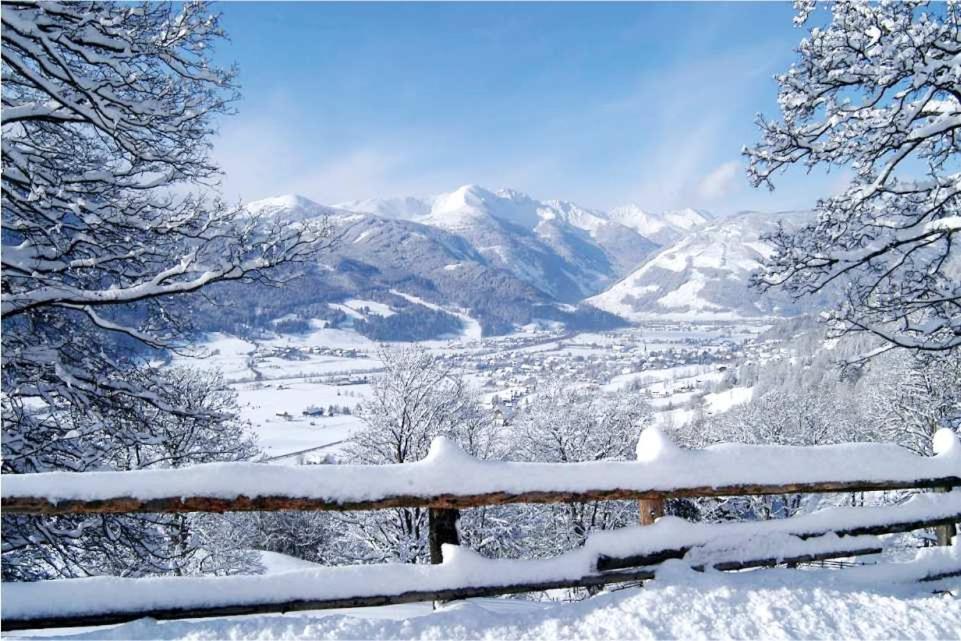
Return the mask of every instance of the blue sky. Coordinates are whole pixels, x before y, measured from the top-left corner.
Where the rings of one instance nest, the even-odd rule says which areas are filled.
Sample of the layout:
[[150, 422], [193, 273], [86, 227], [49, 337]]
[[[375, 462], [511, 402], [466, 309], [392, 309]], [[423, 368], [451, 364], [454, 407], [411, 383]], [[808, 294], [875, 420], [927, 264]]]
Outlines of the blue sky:
[[226, 171], [225, 194], [249, 200], [285, 193], [300, 193], [325, 204], [374, 196], [438, 193], [468, 183], [519, 189], [539, 198], [561, 198], [599, 209], [632, 202], [653, 210], [689, 206], [725, 213], [741, 209], [780, 209], [810, 206], [817, 195], [838, 189], [842, 175], [808, 177], [799, 171], [781, 178], [773, 195], [748, 186], [739, 149], [756, 139], [755, 113], [777, 114], [774, 74], [788, 68], [803, 32], [792, 25], [792, 7], [789, 3], [618, 4], [423, 4], [225, 3], [218, 5], [231, 40], [219, 48], [218, 59], [238, 63], [244, 96], [236, 115], [223, 123], [214, 154]]

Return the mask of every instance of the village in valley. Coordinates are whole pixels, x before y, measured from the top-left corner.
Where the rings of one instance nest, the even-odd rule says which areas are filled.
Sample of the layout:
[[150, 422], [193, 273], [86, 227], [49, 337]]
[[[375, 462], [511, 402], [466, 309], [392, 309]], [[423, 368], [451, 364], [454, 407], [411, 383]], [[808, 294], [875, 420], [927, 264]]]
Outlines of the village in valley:
[[[655, 421], [663, 427], [678, 427], [696, 417], [720, 412], [751, 399], [750, 388], [738, 386], [734, 373], [738, 366], [785, 356], [779, 340], [765, 337], [770, 321], [696, 322], [679, 320], [650, 322], [615, 331], [574, 333], [561, 328], [532, 325], [512, 334], [480, 338], [466, 337], [430, 341], [420, 344], [455, 370], [463, 373], [500, 425], [509, 426], [513, 416], [546, 382], [610, 392], [627, 391], [638, 394], [655, 411]], [[370, 341], [352, 332], [321, 327], [303, 336], [278, 335], [247, 342], [232, 336], [212, 336], [207, 348], [210, 355], [202, 364], [223, 369], [231, 386], [237, 391], [243, 417], [251, 421], [268, 459], [291, 463], [333, 462], [338, 448], [361, 423], [356, 414], [372, 384], [383, 371], [378, 354], [392, 345]]]

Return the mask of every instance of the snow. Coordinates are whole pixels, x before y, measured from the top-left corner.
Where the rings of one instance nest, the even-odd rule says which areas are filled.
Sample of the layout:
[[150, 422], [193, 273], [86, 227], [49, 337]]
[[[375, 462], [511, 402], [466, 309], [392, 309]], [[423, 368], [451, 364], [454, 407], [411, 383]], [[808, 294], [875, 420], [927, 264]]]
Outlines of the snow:
[[609, 383], [604, 386], [604, 391], [617, 391], [636, 383], [655, 394], [669, 394], [680, 396], [674, 393], [675, 388], [693, 383], [699, 384], [704, 382], [720, 380], [724, 376], [714, 366], [702, 365], [683, 365], [669, 368], [638, 371], [614, 376]]
[[684, 208], [686, 209], [667, 211], [660, 216], [668, 223], [682, 229], [689, 230], [697, 226], [705, 223], [711, 220], [712, 216], [706, 212], [700, 211], [690, 208]]
[[[220, 369], [229, 382], [236, 382], [254, 380], [257, 376], [248, 366], [249, 358], [259, 352], [291, 347], [303, 349], [313, 348], [352, 349], [363, 351], [375, 351], [376, 343], [353, 331], [329, 328], [316, 327], [306, 334], [276, 336], [268, 339], [254, 341], [217, 333], [208, 335], [207, 339], [201, 346], [209, 355], [200, 359], [187, 355], [174, 355], [173, 365]], [[351, 370], [366, 370], [379, 368], [381, 363], [365, 353], [352, 358], [309, 354], [309, 360], [286, 360], [279, 358], [266, 358], [258, 360], [256, 367], [266, 379], [284, 378], [294, 376], [316, 376]]]
[[708, 412], [713, 414], [726, 412], [734, 406], [747, 403], [751, 401], [753, 393], [753, 387], [735, 387], [724, 391], [705, 395], [704, 400]]
[[[788, 519], [720, 523], [698, 522], [692, 523], [676, 517], [666, 516], [658, 519], [654, 525], [598, 532], [591, 536], [585, 547], [593, 553], [616, 557], [651, 554], [663, 550], [710, 546], [732, 550], [745, 558], [764, 558], [756, 552], [762, 541], [781, 537], [771, 553], [773, 557], [790, 556], [788, 549], [792, 542], [782, 537], [809, 536], [832, 530], [850, 530], [870, 526], [955, 517], [961, 513], [961, 493], [917, 494], [903, 504], [871, 507], [831, 507]], [[865, 537], [864, 542], [878, 544], [876, 539]], [[859, 537], [845, 537], [846, 540]]]
[[638, 439], [636, 447], [636, 456], [638, 461], [648, 463], [667, 458], [677, 456], [680, 452], [680, 448], [668, 439], [661, 430], [655, 427], [651, 427], [644, 430]]
[[21, 619], [45, 616], [70, 616], [93, 612], [125, 612], [172, 608], [209, 607], [263, 603], [280, 603], [297, 600], [320, 600], [356, 596], [368, 596], [475, 586], [504, 586], [524, 582], [538, 582], [575, 579], [591, 572], [591, 557], [584, 549], [552, 559], [521, 560], [507, 559], [487, 559], [466, 548], [448, 545], [443, 548], [444, 562], [438, 565], [388, 564], [327, 567], [253, 576], [242, 575], [221, 577], [158, 577], [140, 578], [100, 577], [5, 584], [1, 615], [8, 619]]
[[339, 309], [349, 316], [360, 319], [364, 318], [367, 314], [388, 317], [396, 313], [389, 305], [375, 301], [359, 299], [349, 299], [341, 303], [328, 303], [329, 306]]
[[0, 491], [4, 499], [16, 497], [44, 497], [51, 502], [129, 497], [145, 500], [194, 495], [221, 498], [280, 496], [320, 499], [340, 503], [375, 500], [395, 496], [431, 497], [443, 494], [468, 495], [504, 492], [514, 494], [543, 491], [580, 492], [622, 489], [640, 491], [756, 484], [876, 481], [907, 482], [925, 478], [961, 476], [961, 447], [948, 441], [958, 437], [952, 433], [948, 436], [939, 435], [941, 453], [932, 457], [921, 457], [893, 444], [861, 443], [805, 447], [723, 444], [700, 450], [669, 451], [663, 446], [649, 460], [636, 462], [604, 461], [560, 464], [477, 460], [457, 450], [455, 445], [438, 436], [426, 459], [413, 463], [376, 466], [331, 465], [288, 468], [254, 463], [216, 463], [169, 470], [143, 470], [124, 472], [56, 472], [7, 476]]
[[658, 305], [669, 308], [682, 308], [698, 312], [724, 312], [724, 308], [703, 298], [700, 294], [708, 284], [699, 273], [694, 273], [689, 280], [658, 299]]
[[961, 231], [961, 216], [949, 216], [927, 223], [925, 227], [925, 232], [954, 232]]
[[364, 315], [351, 307], [347, 305], [338, 303], [328, 303], [328, 306], [341, 311], [345, 313], [349, 317], [353, 319], [362, 320], [364, 317]]
[[[680, 229], [683, 233], [621, 280], [603, 292], [587, 299], [588, 303], [634, 322], [657, 319], [726, 321], [781, 315], [771, 296], [752, 290], [749, 286], [750, 275], [761, 267], [762, 260], [772, 255], [773, 246], [763, 238], [788, 214], [761, 215], [753, 213], [744, 213], [731, 218], [712, 222], [708, 220]], [[688, 212], [680, 216], [694, 222], [696, 212]]]
[[292, 571], [296, 571], [308, 569], [315, 569], [320, 567], [318, 564], [285, 554], [275, 552], [263, 551], [258, 551], [260, 562], [264, 569], [264, 574], [280, 574]]
[[[347, 406], [351, 411], [369, 394], [370, 386], [366, 384], [342, 384], [347, 376], [370, 378], [382, 370], [382, 363], [376, 357], [376, 344], [353, 331], [318, 327], [315, 321], [315, 328], [306, 334], [276, 336], [253, 341], [222, 334], [211, 334], [201, 346], [209, 356], [199, 359], [177, 354], [173, 359], [173, 365], [217, 369], [222, 371], [226, 380], [237, 393], [241, 418], [250, 422], [258, 438], [258, 443], [268, 456], [275, 457], [340, 441], [358, 429], [362, 422], [354, 416], [314, 417], [302, 414], [309, 407]], [[371, 313], [390, 314], [389, 306], [374, 301], [348, 299], [343, 308], [355, 314], [366, 305]], [[299, 357], [292, 359], [283, 358], [279, 352], [290, 348], [300, 349]], [[331, 448], [322, 450], [324, 454], [337, 451]], [[292, 457], [284, 462], [297, 463]]]
[[[806, 626], [796, 632], [808, 632], [830, 612], [841, 613], [831, 625], [852, 624], [843, 614], [855, 609], [851, 619], [877, 621], [876, 616], [865, 616], [877, 608], [900, 615], [893, 621], [902, 626], [917, 608], [945, 623], [944, 633], [961, 629], [961, 611], [953, 601], [942, 617], [938, 603], [918, 580], [933, 574], [961, 570], [961, 546], [919, 550], [910, 562], [885, 562], [842, 571], [767, 570], [724, 575], [709, 570], [702, 574], [691, 571], [692, 564], [812, 553], [831, 550], [842, 551], [879, 546], [876, 537], [827, 537], [805, 540], [774, 534], [765, 541], [756, 537], [713, 537], [710, 549], [696, 548], [681, 560], [668, 560], [657, 567], [655, 579], [641, 591], [630, 589], [617, 594], [642, 603], [624, 603], [602, 614], [631, 623], [639, 632], [651, 633], [650, 625], [704, 625], [709, 618], [713, 625], [740, 626], [757, 623], [758, 614], [779, 603], [774, 611], [798, 617], [793, 624]], [[432, 566], [397, 564], [306, 569], [267, 557], [274, 562], [273, 573], [260, 576], [126, 578], [100, 577], [5, 585], [2, 615], [8, 619], [189, 607], [201, 607], [387, 594], [458, 587], [501, 586], [575, 578], [592, 572], [598, 554], [619, 547], [629, 553], [637, 553], [636, 541], [667, 539], [675, 546], [681, 543], [671, 535], [700, 529], [716, 532], [733, 526], [692, 524], [661, 519], [654, 526], [624, 529], [589, 539], [587, 546], [552, 559], [527, 560], [487, 559], [459, 546], [444, 546], [444, 563]], [[237, 638], [237, 633], [223, 634], [224, 627], [248, 626], [244, 639], [260, 628], [260, 639], [279, 622], [292, 620], [260, 616], [255, 618], [166, 623], [143, 620], [108, 630], [96, 630], [97, 638], [195, 638], [194, 630], [222, 630], [209, 636]], [[576, 622], [579, 615], [593, 619], [593, 609], [606, 610], [610, 594], [579, 604], [549, 607], [531, 605], [528, 612], [513, 611], [510, 618], [500, 618], [499, 625], [537, 639], [539, 627], [558, 617], [575, 617], [571, 623], [586, 631], [586, 622]], [[433, 638], [459, 637], [464, 623], [448, 617], [434, 622]], [[377, 618], [395, 638], [411, 638], [410, 626], [425, 620], [406, 620], [400, 629], [381, 616]], [[340, 614], [315, 618], [301, 615], [292, 619], [311, 626], [348, 623]], [[813, 596], [819, 604], [827, 596], [832, 607], [814, 617], [808, 607]], [[732, 602], [722, 613], [712, 601], [720, 596]], [[603, 633], [622, 638], [626, 628], [615, 626]], [[787, 607], [795, 598], [809, 599], [805, 607]], [[757, 529], [784, 521], [736, 525]], [[350, 624], [368, 632], [375, 629], [357, 619]], [[325, 638], [340, 636], [336, 628], [319, 635]], [[286, 632], [285, 638], [299, 638], [308, 632]], [[365, 617], [366, 610], [350, 610], [353, 617]], [[704, 635], [708, 631], [693, 626], [690, 630]], [[770, 638], [770, 626], [760, 638]], [[731, 606], [740, 601], [740, 612]]]
[[[961, 629], [961, 611], [955, 597], [933, 595], [930, 588], [920, 585], [865, 585], [849, 578], [849, 571], [815, 570], [772, 570], [738, 573], [698, 573], [678, 567], [665, 567], [661, 576], [641, 587], [608, 592], [577, 603], [548, 604], [504, 599], [476, 599], [448, 604], [434, 611], [426, 607], [396, 606], [325, 613], [164, 622], [145, 619], [120, 626], [60, 637], [74, 639], [440, 639], [731, 639], [889, 639], [893, 638], [934, 639], [957, 638]], [[397, 619], [397, 611], [408, 613]]]
[[[264, 556], [271, 573], [255, 576], [239, 575], [220, 577], [153, 577], [143, 578], [101, 577], [4, 584], [2, 616], [8, 619], [27, 619], [48, 616], [76, 616], [88, 613], [139, 612], [155, 609], [193, 608], [403, 594], [410, 592], [473, 587], [494, 587], [568, 581], [595, 573], [600, 556], [622, 558], [668, 550], [688, 550], [684, 556], [684, 565], [703, 565], [824, 553], [841, 553], [882, 548], [881, 540], [872, 536], [824, 536], [802, 539], [795, 535], [871, 525], [961, 514], [961, 493], [917, 496], [904, 505], [867, 508], [832, 508], [793, 519], [734, 523], [691, 523], [675, 517], [664, 517], [652, 525], [594, 533], [581, 548], [547, 559], [488, 559], [462, 546], [444, 545], [441, 565], [384, 564], [330, 567], [296, 564], [282, 557]], [[870, 582], [873, 572], [884, 572], [887, 582], [916, 580], [933, 572], [961, 570], [961, 545], [934, 552], [936, 563], [928, 561], [905, 575], [905, 566], [863, 571], [860, 580]], [[447, 460], [466, 457], [440, 442], [431, 455]]]
[[[393, 289], [389, 292], [401, 297], [413, 303], [435, 310], [443, 311], [460, 319], [464, 328], [459, 338], [463, 341], [476, 341], [481, 339], [483, 331], [481, 325], [478, 321], [467, 314], [465, 310], [455, 310], [428, 302], [416, 296]], [[422, 344], [429, 345], [437, 341], [427, 341]]]
[[378, 198], [340, 203], [335, 206], [346, 210], [372, 214], [386, 218], [414, 220], [430, 213], [433, 198], [427, 197], [409, 197]]
[[[253, 424], [259, 444], [268, 456], [273, 457], [344, 440], [363, 425], [360, 419], [352, 415], [320, 416], [309, 416], [302, 413], [310, 407], [348, 406], [352, 412], [356, 405], [369, 391], [369, 385], [336, 386], [299, 381], [280, 385], [274, 384], [246, 385], [237, 390], [243, 400], [241, 415]], [[357, 396], [343, 396], [348, 389]]]
[[937, 456], [951, 457], [956, 458], [961, 457], [961, 445], [957, 436], [952, 430], [944, 428], [935, 432], [932, 441], [933, 450]]
[[646, 211], [637, 205], [632, 204], [614, 208], [608, 213], [608, 218], [634, 230], [641, 235], [661, 243], [670, 242], [686, 232], [713, 219], [710, 214], [691, 209], [655, 213]]

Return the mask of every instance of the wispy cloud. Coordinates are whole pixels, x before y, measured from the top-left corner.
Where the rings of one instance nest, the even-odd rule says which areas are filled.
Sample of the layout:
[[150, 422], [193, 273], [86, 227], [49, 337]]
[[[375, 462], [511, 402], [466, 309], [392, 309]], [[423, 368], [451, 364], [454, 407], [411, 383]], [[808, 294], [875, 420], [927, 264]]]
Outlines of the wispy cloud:
[[239, 117], [225, 128], [215, 141], [214, 158], [224, 171], [223, 192], [230, 199], [238, 198], [247, 201], [285, 193], [298, 193], [325, 203], [332, 203], [354, 198], [359, 193], [378, 193], [382, 190], [407, 187], [403, 181], [398, 181], [397, 172], [408, 160], [400, 150], [365, 146], [326, 149], [306, 143], [298, 138], [299, 126], [295, 123], [285, 122], [283, 118]]
[[717, 201], [729, 195], [744, 179], [741, 163], [737, 161], [728, 161], [717, 166], [701, 179], [696, 190], [699, 197], [708, 203]]
[[[775, 194], [749, 189], [737, 159], [741, 146], [754, 141], [753, 115], [762, 104], [773, 105], [774, 90], [770, 75], [784, 66], [785, 42], [772, 37], [736, 40], [720, 34], [724, 47], [702, 47], [705, 29], [681, 31], [691, 41], [673, 40], [660, 57], [638, 58], [636, 66], [623, 64], [623, 47], [606, 50], [602, 44], [581, 53], [555, 52], [556, 43], [532, 19], [495, 27], [479, 41], [487, 57], [479, 67], [463, 55], [457, 64], [417, 66], [416, 56], [393, 71], [384, 71], [382, 57], [394, 49], [367, 51], [367, 74], [347, 74], [334, 89], [329, 77], [340, 69], [328, 67], [324, 82], [311, 79], [314, 93], [303, 94], [304, 85], [275, 83], [240, 106], [241, 114], [226, 121], [213, 153], [225, 170], [224, 191], [228, 197], [250, 200], [285, 193], [299, 193], [327, 204], [374, 196], [439, 193], [465, 183], [518, 188], [540, 198], [560, 198], [603, 209], [631, 201], [651, 209], [702, 207], [721, 212], [745, 208], [777, 209], [805, 203], [814, 190], [786, 181]], [[651, 37], [649, 24], [639, 20], [636, 31], [621, 35], [632, 43]], [[509, 42], [513, 55], [505, 59], [485, 44], [488, 40]], [[519, 71], [513, 63], [522, 48], [533, 63]], [[476, 72], [464, 82], [465, 66]]]

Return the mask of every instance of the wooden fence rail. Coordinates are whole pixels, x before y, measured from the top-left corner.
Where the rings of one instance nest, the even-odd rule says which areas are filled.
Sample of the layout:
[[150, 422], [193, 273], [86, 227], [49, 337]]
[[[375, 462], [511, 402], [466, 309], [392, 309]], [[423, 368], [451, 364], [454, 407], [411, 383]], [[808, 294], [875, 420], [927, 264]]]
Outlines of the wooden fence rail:
[[349, 511], [400, 508], [428, 508], [440, 510], [452, 510], [519, 503], [548, 504], [622, 500], [661, 501], [672, 498], [718, 497], [882, 491], [906, 489], [936, 489], [961, 487], [961, 474], [906, 481], [857, 481], [706, 486], [680, 486], [667, 489], [588, 489], [581, 491], [496, 492], [479, 494], [441, 494], [432, 496], [398, 495], [369, 500], [339, 501], [335, 499], [280, 496], [237, 496], [230, 498], [207, 496], [174, 496], [151, 499], [143, 499], [127, 496], [87, 500], [54, 500], [38, 496], [4, 495], [0, 505], [7, 514], [34, 514], [53, 515], [111, 513], [160, 513], [276, 511]]
[[119, 472], [52, 473], [4, 475], [0, 503], [5, 513], [44, 514], [317, 510], [339, 511], [402, 508], [460, 509], [515, 503], [561, 503], [617, 500], [662, 501], [668, 498], [952, 488], [961, 486], [961, 446], [952, 432], [941, 456], [921, 457], [891, 444], [854, 444], [806, 447], [732, 445], [703, 449], [660, 452], [647, 461], [597, 461], [585, 463], [524, 463], [477, 460], [444, 439], [436, 439], [426, 459], [413, 463], [374, 466], [348, 465], [285, 466], [245, 463], [206, 464], [184, 468]]
[[[929, 489], [949, 490], [961, 486], [961, 445], [953, 433], [939, 435], [936, 457], [919, 457], [895, 446], [858, 444], [816, 447], [727, 446], [697, 450], [678, 450], [658, 435], [640, 437], [656, 444], [652, 451], [639, 452], [640, 461], [548, 464], [478, 461], [443, 440], [435, 441], [426, 460], [410, 464], [378, 466], [329, 465], [297, 467], [234, 463], [148, 471], [4, 475], [1, 491], [3, 513], [42, 515], [310, 510], [342, 511], [428, 507], [431, 560], [439, 569], [448, 566], [441, 550], [457, 541], [458, 509], [515, 503], [561, 503], [624, 500], [641, 501], [640, 522], [651, 523], [666, 499], [679, 498]], [[826, 518], [823, 513], [771, 522], [755, 529], [752, 523], [729, 524], [723, 532], [744, 536], [778, 535], [789, 544], [783, 554], [711, 556], [712, 525], [692, 524], [668, 545], [619, 545], [614, 555], [597, 548], [586, 571], [576, 574], [535, 572], [529, 580], [504, 581], [493, 572], [485, 583], [444, 584], [444, 574], [434, 574], [432, 588], [416, 582], [350, 594], [329, 591], [338, 579], [322, 574], [307, 582], [311, 594], [240, 603], [227, 602], [159, 605], [164, 600], [147, 598], [124, 609], [105, 602], [88, 611], [49, 610], [49, 604], [70, 603], [70, 592], [99, 579], [75, 579], [34, 584], [4, 584], [2, 629], [16, 629], [115, 623], [142, 617], [177, 618], [279, 612], [455, 599], [653, 579], [653, 566], [671, 559], [683, 559], [695, 568], [738, 569], [878, 553], [882, 546], [876, 535], [933, 527], [942, 528], [941, 541], [948, 541], [961, 517], [961, 494], [927, 494], [902, 506], [851, 508]], [[213, 593], [238, 577], [224, 577], [209, 584]], [[961, 573], [959, 562], [932, 575]], [[662, 522], [625, 533], [657, 531]], [[380, 566], [365, 566], [358, 570], [384, 574]], [[123, 583], [135, 592], [147, 584]], [[192, 578], [169, 577], [180, 585]], [[384, 584], [372, 576], [371, 586]]]
[[[5, 585], [2, 624], [3, 630], [98, 625], [125, 622], [146, 616], [161, 619], [225, 616], [382, 605], [488, 596], [573, 587], [593, 587], [655, 578], [655, 566], [670, 559], [684, 559], [694, 569], [738, 570], [881, 553], [884, 544], [873, 535], [900, 532], [961, 519], [961, 494], [919, 496], [904, 505], [868, 508], [835, 508], [805, 516], [766, 522], [710, 524], [667, 520], [648, 527], [637, 527], [603, 533], [589, 539], [585, 547], [553, 559], [509, 561], [482, 558], [468, 551], [466, 563], [458, 554], [435, 566], [387, 565], [318, 568], [273, 576], [193, 577], [164, 577], [145, 579], [102, 577]], [[915, 580], [961, 574], [961, 558], [945, 556], [947, 562], [933, 571], [924, 568]], [[779, 536], [781, 554], [771, 555], [769, 546], [752, 556], [749, 551], [771, 536]], [[680, 545], [663, 545], [664, 540], [681, 541]], [[262, 600], [251, 600], [251, 593], [262, 594]]]
[[[421, 602], [446, 601], [482, 597], [489, 597], [577, 587], [602, 587], [608, 585], [649, 580], [655, 578], [655, 568], [643, 567], [601, 572], [580, 577], [542, 581], [460, 587], [434, 590], [412, 590], [393, 594], [386, 590], [380, 594], [321, 599], [300, 599], [272, 603], [143, 609], [135, 612], [114, 611], [62, 616], [44, 616], [24, 618], [5, 616], [0, 620], [0, 629], [5, 631], [107, 625], [127, 622], [146, 617], [161, 620], [216, 617], [393, 605]], [[853, 548], [823, 553], [722, 562], [712, 565], [715, 569], [726, 571], [765, 567], [783, 563], [801, 563], [881, 553], [881, 548], [877, 546], [866, 548]], [[705, 565], [697, 565], [694, 569], [702, 572]]]

